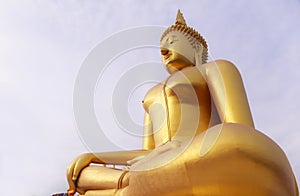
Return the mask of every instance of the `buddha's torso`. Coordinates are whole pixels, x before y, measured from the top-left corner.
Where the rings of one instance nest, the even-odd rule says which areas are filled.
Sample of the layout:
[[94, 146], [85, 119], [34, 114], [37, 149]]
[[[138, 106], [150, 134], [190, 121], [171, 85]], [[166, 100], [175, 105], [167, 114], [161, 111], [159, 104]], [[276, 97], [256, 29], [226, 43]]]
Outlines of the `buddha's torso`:
[[149, 90], [144, 99], [143, 104], [146, 111], [149, 115], [151, 119], [155, 144], [155, 146], [159, 146], [171, 140], [177, 140], [184, 141], [193, 138], [194, 136], [207, 129], [211, 122], [212, 110], [211, 98], [207, 84], [204, 78], [198, 69], [194, 67], [188, 67], [171, 75], [162, 83], [160, 83]]

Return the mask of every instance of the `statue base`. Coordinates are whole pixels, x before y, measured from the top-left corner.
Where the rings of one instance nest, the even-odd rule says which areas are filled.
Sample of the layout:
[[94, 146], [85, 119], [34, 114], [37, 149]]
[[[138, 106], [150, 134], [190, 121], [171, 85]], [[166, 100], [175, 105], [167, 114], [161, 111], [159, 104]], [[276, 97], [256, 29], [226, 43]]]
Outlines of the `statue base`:
[[51, 196], [68, 196], [68, 193], [56, 193], [58, 194], [54, 194]]

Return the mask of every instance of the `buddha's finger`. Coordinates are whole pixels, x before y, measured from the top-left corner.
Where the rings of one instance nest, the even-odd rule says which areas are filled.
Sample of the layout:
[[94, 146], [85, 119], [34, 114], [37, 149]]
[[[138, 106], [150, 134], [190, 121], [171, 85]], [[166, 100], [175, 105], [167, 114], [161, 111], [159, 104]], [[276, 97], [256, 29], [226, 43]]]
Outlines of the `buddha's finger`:
[[84, 159], [80, 159], [78, 160], [77, 160], [74, 166], [72, 180], [75, 181], [76, 181], [79, 175], [79, 174], [83, 168], [87, 167], [87, 166], [91, 163]]
[[73, 179], [74, 168], [76, 164], [77, 160], [76, 158], [75, 160], [73, 160], [71, 164], [69, 166], [67, 170], [67, 177], [68, 181], [72, 181]]
[[67, 181], [69, 185], [68, 194], [69, 195], [71, 196], [75, 194], [76, 190], [76, 186], [74, 181], [73, 181], [71, 177], [72, 177], [72, 170], [70, 166], [67, 171]]
[[80, 170], [77, 162], [74, 167], [73, 173], [72, 176], [72, 180], [75, 181], [77, 180], [79, 173], [81, 170], [81, 168]]
[[139, 161], [145, 157], [145, 155], [141, 155], [143, 156], [139, 156], [127, 161], [127, 164], [131, 165]]
[[67, 192], [68, 196], [74, 196], [76, 192], [76, 191], [70, 188], [69, 188]]

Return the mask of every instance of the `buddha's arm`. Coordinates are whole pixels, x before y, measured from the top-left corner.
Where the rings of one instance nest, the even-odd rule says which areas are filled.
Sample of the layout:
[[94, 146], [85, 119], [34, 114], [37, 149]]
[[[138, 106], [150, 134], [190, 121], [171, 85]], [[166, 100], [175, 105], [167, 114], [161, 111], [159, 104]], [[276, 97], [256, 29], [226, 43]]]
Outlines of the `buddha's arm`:
[[143, 143], [143, 150], [120, 151], [114, 152], [92, 153], [87, 153], [83, 154], [78, 157], [72, 162], [67, 170], [67, 179], [69, 184], [69, 188], [68, 192], [72, 194], [76, 192], [76, 182], [81, 171], [92, 163], [101, 164], [108, 164], [125, 165], [132, 164], [139, 160], [147, 154], [148, 154], [150, 150], [154, 149], [155, 146], [153, 137], [152, 124], [150, 116], [145, 112], [144, 128]]
[[150, 116], [146, 111], [145, 113], [144, 122], [144, 126], [143, 143], [143, 149], [148, 150], [153, 150], [155, 148], [155, 144], [153, 134], [153, 129], [151, 120]]
[[212, 97], [217, 109], [219, 115], [222, 122], [226, 122], [239, 123], [247, 125], [254, 127], [254, 125], [251, 113], [246, 94], [240, 74], [236, 67], [231, 63], [227, 61], [221, 60], [216, 61], [212, 62], [206, 64], [200, 68], [205, 77]]
[[[145, 112], [144, 121], [144, 125], [143, 142], [143, 149], [149, 151], [155, 149], [155, 144], [153, 134], [153, 130], [151, 118], [147, 112]], [[145, 155], [141, 155], [143, 156], [140, 156], [126, 162], [130, 165], [132, 165], [139, 161], [145, 157]]]
[[82, 169], [83, 169], [88, 166], [92, 163], [104, 164], [123, 165], [128, 165], [127, 161], [135, 158], [140, 156], [144, 156], [150, 152], [146, 150], [131, 150], [129, 151], [118, 151], [114, 152], [92, 153], [86, 153], [81, 155], [74, 160], [70, 165], [67, 170], [67, 180], [69, 185], [69, 189], [68, 192], [71, 193], [75, 193], [76, 187], [76, 182]]
[[76, 182], [81, 171], [92, 163], [105, 164], [127, 165], [127, 161], [136, 158], [136, 157], [145, 155], [149, 153], [147, 150], [131, 150], [129, 151], [118, 151], [114, 152], [92, 153], [86, 153], [81, 155], [74, 160], [70, 165], [67, 170], [67, 180], [69, 184], [69, 192], [75, 192], [76, 188]]

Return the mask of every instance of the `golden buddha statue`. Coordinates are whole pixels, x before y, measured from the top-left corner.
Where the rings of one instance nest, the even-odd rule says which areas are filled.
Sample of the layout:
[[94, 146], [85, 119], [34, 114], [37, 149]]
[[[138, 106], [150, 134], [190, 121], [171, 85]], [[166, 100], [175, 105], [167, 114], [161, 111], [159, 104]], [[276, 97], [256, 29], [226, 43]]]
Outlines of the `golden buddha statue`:
[[[145, 111], [143, 149], [134, 151], [95, 153], [86, 153], [76, 158], [68, 168], [67, 175], [69, 186], [68, 194], [73, 195], [77, 192], [81, 195], [123, 195], [130, 196], [153, 195], [281, 195], [298, 195], [297, 183], [287, 157], [277, 144], [260, 132], [255, 129], [242, 80], [238, 70], [232, 63], [224, 60], [219, 60], [207, 63], [207, 44], [201, 35], [193, 29], [187, 26], [182, 14], [178, 11], [176, 22], [163, 33], [160, 44], [163, 63], [170, 75], [167, 79], [149, 90], [144, 99], [143, 104]], [[105, 167], [105, 164], [125, 165], [123, 170]], [[100, 165], [89, 165], [95, 163]]]

